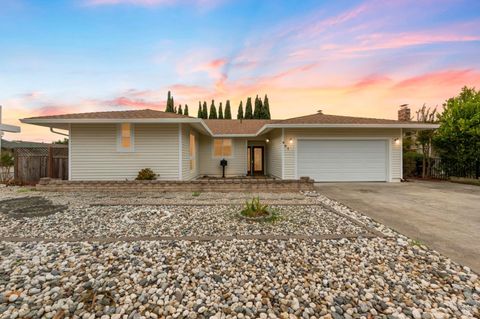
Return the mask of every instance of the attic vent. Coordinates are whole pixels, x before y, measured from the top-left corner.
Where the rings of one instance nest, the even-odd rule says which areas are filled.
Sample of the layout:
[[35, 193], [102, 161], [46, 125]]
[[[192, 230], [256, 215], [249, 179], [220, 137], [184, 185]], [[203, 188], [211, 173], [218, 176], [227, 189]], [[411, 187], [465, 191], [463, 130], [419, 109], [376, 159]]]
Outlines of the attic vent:
[[323, 110], [317, 110], [318, 115], [319, 114], [323, 114]]

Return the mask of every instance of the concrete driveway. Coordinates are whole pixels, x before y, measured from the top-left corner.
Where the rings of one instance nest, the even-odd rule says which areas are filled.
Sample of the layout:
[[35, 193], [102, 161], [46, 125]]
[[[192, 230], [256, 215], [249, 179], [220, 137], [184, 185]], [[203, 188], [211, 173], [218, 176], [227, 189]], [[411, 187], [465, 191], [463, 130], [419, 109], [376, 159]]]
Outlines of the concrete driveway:
[[317, 191], [350, 207], [361, 212], [411, 238], [416, 239], [434, 249], [450, 257], [455, 261], [468, 266], [480, 274], [480, 187], [446, 182], [415, 182], [404, 183], [328, 183], [316, 184]]

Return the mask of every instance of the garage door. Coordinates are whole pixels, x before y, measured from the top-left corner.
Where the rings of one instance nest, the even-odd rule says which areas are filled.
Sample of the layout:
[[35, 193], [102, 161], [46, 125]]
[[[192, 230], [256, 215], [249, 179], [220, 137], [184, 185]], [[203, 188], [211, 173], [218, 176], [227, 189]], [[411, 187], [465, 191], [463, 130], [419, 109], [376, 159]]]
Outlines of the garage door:
[[297, 163], [297, 171], [298, 177], [307, 176], [312, 178], [316, 181], [380, 181], [387, 181], [387, 142], [383, 140], [299, 140], [298, 144]]

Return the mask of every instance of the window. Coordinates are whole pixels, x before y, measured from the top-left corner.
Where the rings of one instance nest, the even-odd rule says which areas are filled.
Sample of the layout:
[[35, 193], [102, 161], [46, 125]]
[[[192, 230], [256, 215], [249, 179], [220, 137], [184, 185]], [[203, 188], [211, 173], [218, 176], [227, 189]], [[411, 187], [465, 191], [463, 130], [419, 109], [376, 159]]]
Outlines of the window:
[[214, 151], [213, 153], [214, 157], [228, 157], [232, 156], [232, 140], [230, 139], [214, 139]]
[[196, 145], [195, 144], [195, 135], [191, 133], [190, 132], [189, 143], [189, 156], [190, 166], [190, 170], [194, 170], [195, 168]]
[[117, 139], [117, 150], [121, 152], [132, 152], [133, 150], [133, 125], [129, 123], [123, 123], [118, 126]]

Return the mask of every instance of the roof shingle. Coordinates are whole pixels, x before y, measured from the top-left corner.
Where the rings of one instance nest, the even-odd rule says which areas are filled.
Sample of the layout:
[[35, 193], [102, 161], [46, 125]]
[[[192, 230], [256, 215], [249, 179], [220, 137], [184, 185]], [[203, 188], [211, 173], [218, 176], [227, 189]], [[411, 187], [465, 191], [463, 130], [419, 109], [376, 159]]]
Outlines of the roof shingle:
[[27, 118], [30, 119], [144, 119], [167, 118], [189, 118], [189, 116], [173, 113], [149, 109], [143, 109], [141, 110], [113, 111], [99, 112], [78, 113], [55, 115]]

